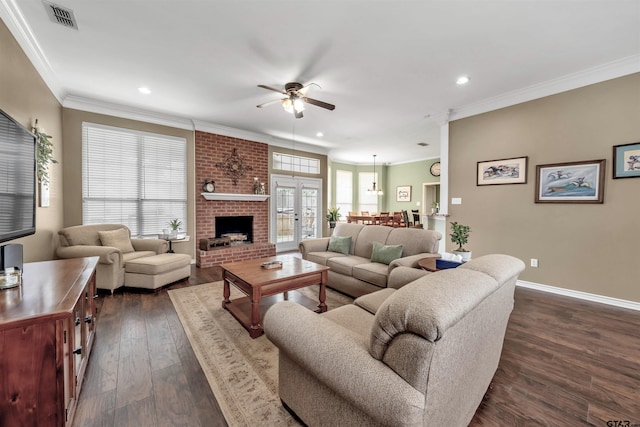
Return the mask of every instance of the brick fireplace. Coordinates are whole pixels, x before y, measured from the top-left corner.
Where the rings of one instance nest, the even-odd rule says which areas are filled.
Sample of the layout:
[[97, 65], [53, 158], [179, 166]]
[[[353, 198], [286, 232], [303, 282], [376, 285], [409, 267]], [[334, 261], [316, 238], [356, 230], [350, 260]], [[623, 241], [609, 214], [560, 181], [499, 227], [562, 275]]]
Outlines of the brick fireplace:
[[[203, 183], [208, 180], [215, 180], [215, 193], [253, 194], [254, 177], [258, 178], [259, 182], [268, 183], [268, 148], [267, 144], [204, 132], [196, 131], [195, 135], [196, 207], [196, 240], [216, 237], [216, 217], [245, 216], [251, 215], [253, 224], [252, 243], [246, 244], [211, 248], [207, 251], [199, 249], [197, 244], [196, 255], [196, 264], [200, 267], [208, 267], [231, 261], [250, 259], [275, 255], [275, 244], [269, 243], [269, 201], [229, 200], [206, 200], [200, 194]], [[225, 162], [227, 157], [232, 153], [233, 149], [237, 149], [237, 154], [242, 158], [244, 167], [252, 167], [244, 176], [238, 178], [237, 185], [233, 184], [232, 177], [226, 175], [223, 169], [215, 166]]]

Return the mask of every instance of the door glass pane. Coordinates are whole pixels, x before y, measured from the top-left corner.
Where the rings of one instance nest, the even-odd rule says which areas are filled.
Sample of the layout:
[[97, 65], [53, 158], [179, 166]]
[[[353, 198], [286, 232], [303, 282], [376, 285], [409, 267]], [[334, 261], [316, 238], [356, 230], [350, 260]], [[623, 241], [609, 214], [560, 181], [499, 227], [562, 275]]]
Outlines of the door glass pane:
[[316, 237], [318, 228], [319, 220], [317, 217], [318, 207], [318, 189], [304, 188], [302, 190], [302, 227], [301, 238], [302, 240]]
[[278, 187], [276, 190], [276, 207], [277, 211], [276, 224], [276, 242], [279, 243], [293, 242], [295, 239], [294, 231], [295, 219], [295, 188], [287, 187]]

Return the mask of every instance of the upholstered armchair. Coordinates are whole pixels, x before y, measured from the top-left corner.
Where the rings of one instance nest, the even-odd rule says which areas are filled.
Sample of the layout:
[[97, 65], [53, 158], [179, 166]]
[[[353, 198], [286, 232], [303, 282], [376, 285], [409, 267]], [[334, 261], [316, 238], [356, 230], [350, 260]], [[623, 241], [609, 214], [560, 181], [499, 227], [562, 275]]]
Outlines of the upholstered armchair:
[[129, 260], [164, 253], [168, 251], [168, 242], [162, 239], [143, 239], [131, 238], [129, 228], [120, 224], [92, 224], [67, 227], [59, 231], [59, 246], [56, 251], [58, 258], [73, 258], [95, 256], [99, 256], [99, 262], [96, 269], [96, 282], [97, 288], [110, 290], [112, 294], [115, 289], [124, 285], [124, 265]]
[[497, 369], [509, 316], [512, 310], [515, 283], [525, 264], [521, 260], [505, 255], [488, 255], [470, 261], [457, 268], [426, 275], [398, 289], [388, 288], [357, 298], [353, 304], [340, 307], [319, 315], [293, 302], [283, 301], [272, 306], [264, 316], [265, 335], [279, 348], [279, 393], [281, 400], [307, 425], [396, 426], [466, 426], [471, 421]]

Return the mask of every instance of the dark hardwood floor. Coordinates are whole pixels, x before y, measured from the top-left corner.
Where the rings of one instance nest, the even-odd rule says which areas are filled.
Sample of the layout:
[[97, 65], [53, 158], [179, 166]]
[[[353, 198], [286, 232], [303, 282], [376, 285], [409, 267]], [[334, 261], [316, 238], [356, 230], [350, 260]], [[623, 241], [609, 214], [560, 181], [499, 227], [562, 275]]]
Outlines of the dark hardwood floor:
[[[625, 420], [630, 422], [610, 425], [640, 425], [640, 312], [607, 306], [517, 287], [515, 307], [508, 327], [501, 362], [493, 382], [472, 422], [471, 426], [571, 426], [586, 425], [607, 426], [609, 420]], [[96, 338], [73, 426], [225, 426], [224, 419], [170, 301], [167, 290], [221, 280], [219, 268], [200, 269], [193, 266], [190, 279], [153, 292], [127, 290], [100, 296]]]

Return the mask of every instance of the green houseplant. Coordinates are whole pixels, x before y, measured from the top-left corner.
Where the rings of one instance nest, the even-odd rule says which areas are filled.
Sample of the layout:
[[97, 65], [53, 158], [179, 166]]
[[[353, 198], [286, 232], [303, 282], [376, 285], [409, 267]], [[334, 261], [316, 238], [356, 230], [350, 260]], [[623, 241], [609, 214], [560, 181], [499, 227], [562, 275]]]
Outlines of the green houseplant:
[[172, 237], [176, 237], [179, 230], [182, 224], [181, 220], [177, 218], [176, 218], [169, 220], [168, 224], [171, 230], [171, 235]]
[[35, 124], [33, 128], [33, 132], [36, 137], [37, 147], [37, 178], [38, 182], [48, 187], [50, 181], [49, 172], [49, 165], [53, 163], [58, 163], [57, 160], [53, 159], [53, 145], [50, 140], [51, 136], [45, 133], [44, 130], [38, 127], [38, 120], [36, 119]]
[[470, 226], [459, 224], [456, 222], [452, 222], [451, 225], [452, 229], [452, 233], [450, 235], [452, 243], [457, 244], [459, 247], [452, 252], [462, 257], [463, 261], [468, 261], [471, 257], [471, 253], [472, 252], [462, 247], [468, 243], [469, 234], [471, 230]]
[[334, 208], [329, 208], [327, 212], [327, 219], [331, 228], [334, 228], [337, 221], [340, 219], [341, 215], [339, 211], [340, 207], [332, 207]]

